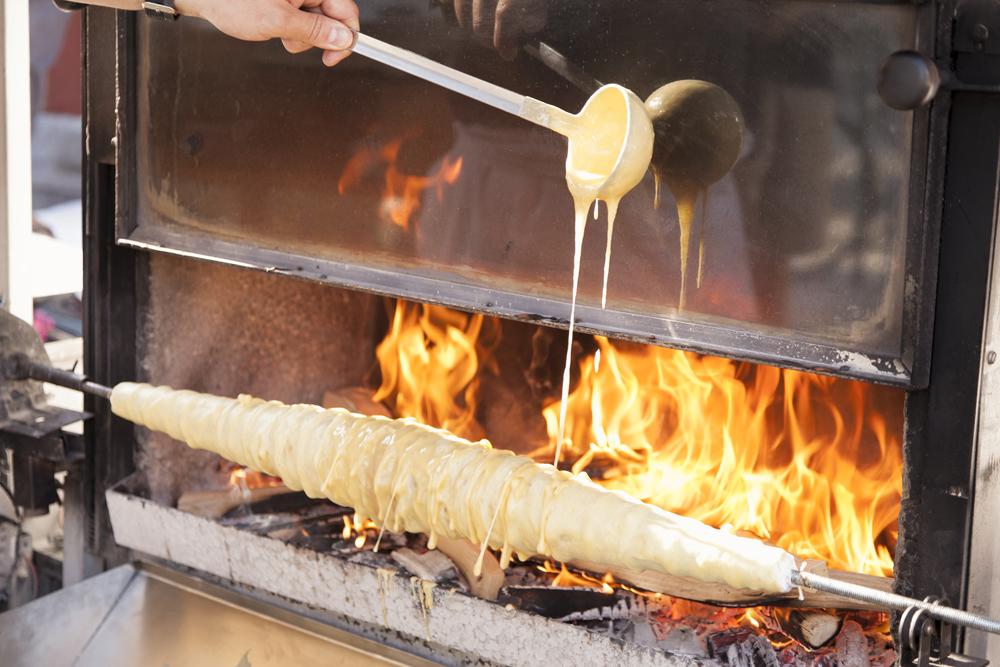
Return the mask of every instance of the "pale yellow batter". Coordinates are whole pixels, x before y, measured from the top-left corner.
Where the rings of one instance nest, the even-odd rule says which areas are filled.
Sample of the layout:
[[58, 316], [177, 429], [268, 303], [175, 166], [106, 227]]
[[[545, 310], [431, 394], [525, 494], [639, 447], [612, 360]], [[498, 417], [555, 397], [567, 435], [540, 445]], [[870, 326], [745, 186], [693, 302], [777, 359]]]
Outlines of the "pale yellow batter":
[[788, 591], [795, 558], [781, 549], [715, 529], [646, 504], [620, 492], [606, 490], [591, 481], [491, 446], [485, 441], [474, 443], [408, 419], [394, 420], [379, 416], [371, 417], [310, 405], [287, 405], [243, 396], [233, 399], [130, 382], [115, 386], [110, 400], [114, 414], [265, 473], [281, 477], [287, 486], [352, 508], [392, 530], [427, 533], [432, 547], [438, 537], [463, 538], [501, 550], [504, 567], [514, 554], [523, 559], [540, 554], [565, 562], [584, 561], [627, 569], [656, 571], [744, 589], [775, 593]]
[[597, 215], [597, 201], [603, 201], [607, 207], [607, 234], [602, 293], [602, 308], [606, 306], [607, 291], [614, 224], [621, 198], [639, 183], [647, 170], [652, 154], [653, 130], [645, 109], [631, 91], [613, 84], [602, 88], [590, 98], [581, 113], [565, 123], [564, 130], [569, 139], [566, 167], [567, 184], [574, 201], [575, 212], [572, 293], [567, 350], [563, 376], [558, 437], [554, 461], [558, 465], [563, 442], [570, 377], [571, 357], [583, 241], [591, 205]]

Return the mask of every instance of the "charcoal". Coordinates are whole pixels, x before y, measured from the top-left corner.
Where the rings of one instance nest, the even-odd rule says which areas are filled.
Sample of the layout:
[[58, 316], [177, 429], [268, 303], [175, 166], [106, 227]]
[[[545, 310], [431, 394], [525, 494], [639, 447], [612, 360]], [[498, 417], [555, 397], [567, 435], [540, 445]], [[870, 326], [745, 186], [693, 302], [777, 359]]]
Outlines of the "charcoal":
[[557, 619], [576, 613], [615, 605], [619, 598], [617, 594], [609, 594], [595, 588], [577, 587], [532, 586], [504, 586], [498, 598], [499, 604], [511, 604], [520, 609], [533, 612], [549, 618]]
[[613, 600], [613, 603], [599, 607], [573, 612], [557, 619], [564, 622], [576, 622], [622, 620], [644, 617], [648, 612], [645, 602], [641, 599], [626, 595], [622, 595]]
[[735, 643], [740, 643], [748, 640], [755, 634], [750, 628], [742, 627], [731, 628], [709, 635], [707, 639], [707, 646], [711, 657], [723, 659], [729, 646]]
[[835, 642], [838, 667], [871, 667], [868, 642], [859, 623], [853, 620], [846, 620]]
[[663, 637], [656, 642], [655, 647], [673, 654], [682, 654], [708, 658], [708, 652], [705, 638], [686, 626], [679, 626], [672, 629]]
[[710, 656], [719, 659], [730, 667], [780, 667], [781, 663], [774, 648], [766, 638], [757, 634], [750, 628], [739, 627], [728, 629], [719, 633], [715, 633], [707, 638], [707, 644]]
[[[345, 508], [339, 507], [325, 500], [310, 498], [303, 493], [297, 493], [291, 492], [263, 499], [243, 507], [252, 514], [289, 513], [304, 513], [310, 509], [317, 508], [327, 513], [333, 513], [339, 510], [342, 514], [352, 511]], [[241, 508], [231, 510], [230, 513], [237, 511]]]
[[731, 667], [780, 667], [778, 657], [772, 645], [764, 637], [753, 635], [746, 641], [730, 643], [722, 660]]

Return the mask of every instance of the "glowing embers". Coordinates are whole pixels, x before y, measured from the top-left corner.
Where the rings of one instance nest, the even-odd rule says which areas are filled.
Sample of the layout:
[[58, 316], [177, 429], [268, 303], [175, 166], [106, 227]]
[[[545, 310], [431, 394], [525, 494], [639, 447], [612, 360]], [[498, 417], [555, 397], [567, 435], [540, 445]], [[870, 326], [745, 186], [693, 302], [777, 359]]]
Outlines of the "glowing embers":
[[[883, 575], [892, 574], [901, 488], [901, 393], [867, 384], [649, 346], [634, 345], [595, 338], [597, 350], [577, 358], [579, 376], [567, 402], [567, 421], [561, 465], [585, 472], [604, 486], [620, 489], [663, 508], [720, 527], [751, 533], [803, 557], [824, 560], [833, 568]], [[502, 382], [494, 355], [499, 343], [499, 321], [440, 308], [398, 303], [388, 335], [377, 350], [383, 380], [376, 398], [388, 402], [397, 416], [409, 416], [472, 438], [491, 435], [477, 407], [483, 382]], [[551, 461], [558, 427], [559, 402], [554, 393], [541, 406], [549, 441], [535, 442], [538, 461]]]
[[281, 486], [283, 481], [279, 478], [275, 477], [240, 466], [236, 466], [231, 470], [228, 485], [231, 488], [246, 490]]
[[372, 520], [359, 518], [357, 514], [351, 515], [345, 514], [343, 517], [343, 528], [341, 536], [344, 541], [349, 541], [353, 538], [353, 544], [356, 549], [362, 549], [369, 541], [373, 542], [378, 539], [379, 529], [377, 525]]
[[404, 136], [379, 144], [365, 145], [350, 158], [338, 181], [338, 193], [342, 195], [359, 188], [363, 181], [381, 176], [382, 188], [379, 209], [380, 218], [405, 230], [411, 230], [413, 226], [413, 217], [420, 207], [425, 191], [431, 190], [439, 201], [443, 200], [446, 187], [456, 183], [461, 173], [463, 159], [459, 157], [453, 160], [447, 157], [431, 168], [429, 174], [423, 175], [405, 173], [400, 166], [400, 153], [408, 137]]

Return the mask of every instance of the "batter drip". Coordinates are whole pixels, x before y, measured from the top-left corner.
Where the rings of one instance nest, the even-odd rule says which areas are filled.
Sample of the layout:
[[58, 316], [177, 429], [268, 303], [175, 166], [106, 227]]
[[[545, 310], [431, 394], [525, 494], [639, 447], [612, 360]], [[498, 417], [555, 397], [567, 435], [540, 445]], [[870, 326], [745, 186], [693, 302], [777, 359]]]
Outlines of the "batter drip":
[[[645, 171], [652, 149], [651, 145], [629, 144], [630, 122], [628, 96], [634, 95], [622, 88], [594, 95], [568, 131], [569, 147], [566, 163], [566, 181], [573, 199], [575, 212], [572, 292], [567, 351], [562, 381], [559, 425], [554, 464], [558, 466], [565, 434], [566, 413], [571, 371], [572, 352], [582, 250], [590, 208], [593, 206], [596, 219], [598, 202], [603, 201], [607, 207], [607, 233], [602, 292], [602, 308], [606, 307], [607, 291], [614, 226], [621, 198], [635, 186]], [[610, 178], [617, 165], [628, 159], [643, 166], [638, 178], [623, 181]]]
[[360, 517], [369, 517], [393, 530], [426, 533], [433, 544], [438, 537], [464, 538], [502, 551], [506, 562], [512, 553], [520, 559], [540, 555], [566, 562], [579, 560], [628, 569], [656, 571], [751, 590], [773, 593], [789, 591], [795, 559], [784, 550], [713, 528], [644, 503], [621, 492], [601, 488], [584, 475], [576, 476], [493, 447], [484, 441], [474, 443], [409, 419], [395, 420], [309, 405], [290, 405], [243, 396], [233, 399], [136, 383], [121, 383], [112, 390], [111, 409], [119, 416], [257, 470], [280, 477], [288, 487], [355, 509]]

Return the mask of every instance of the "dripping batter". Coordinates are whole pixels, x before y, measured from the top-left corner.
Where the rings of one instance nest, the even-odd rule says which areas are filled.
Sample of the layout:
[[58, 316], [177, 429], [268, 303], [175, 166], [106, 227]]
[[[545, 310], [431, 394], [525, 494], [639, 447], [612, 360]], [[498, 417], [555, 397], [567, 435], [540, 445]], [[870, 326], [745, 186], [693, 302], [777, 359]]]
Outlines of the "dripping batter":
[[[708, 203], [707, 192], [709, 187], [730, 171], [741, 151], [743, 139], [743, 116], [734, 99], [722, 88], [704, 81], [682, 80], [662, 86], [647, 98], [645, 105], [652, 120], [656, 136], [652, 161], [655, 180], [654, 208], [659, 208], [661, 186], [665, 185], [676, 201], [679, 228], [681, 276], [678, 310], [685, 309], [687, 293], [687, 272], [691, 233], [698, 216], [699, 222], [698, 263], [696, 286], [701, 287], [705, 256], [704, 230]], [[696, 216], [699, 198], [701, 200], [700, 215]]]
[[566, 163], [566, 181], [573, 199], [575, 211], [572, 292], [567, 350], [562, 382], [558, 437], [555, 455], [555, 465], [559, 462], [564, 434], [580, 269], [583, 242], [591, 205], [597, 215], [597, 203], [602, 200], [607, 208], [607, 234], [602, 293], [602, 309], [606, 304], [606, 300], [613, 229], [621, 198], [639, 183], [647, 170], [652, 153], [653, 131], [648, 116], [631, 91], [613, 84], [601, 88], [589, 100], [568, 131], [569, 145]]

